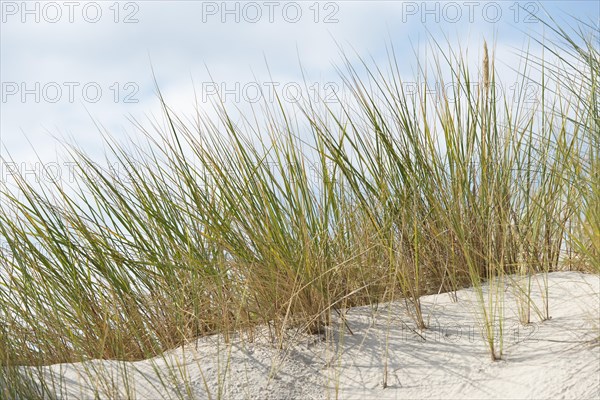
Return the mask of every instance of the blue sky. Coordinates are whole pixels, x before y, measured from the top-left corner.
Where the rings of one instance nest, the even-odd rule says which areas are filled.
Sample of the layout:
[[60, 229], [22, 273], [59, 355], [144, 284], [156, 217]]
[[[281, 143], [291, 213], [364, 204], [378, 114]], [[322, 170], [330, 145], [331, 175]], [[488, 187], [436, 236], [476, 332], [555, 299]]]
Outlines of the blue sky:
[[226, 103], [235, 106], [255, 98], [257, 86], [268, 92], [275, 86], [295, 91], [302, 81], [299, 65], [300, 61], [313, 94], [327, 95], [340, 82], [334, 67], [340, 60], [338, 44], [344, 48], [352, 60], [358, 55], [380, 62], [386, 61], [386, 45], [393, 42], [404, 79], [411, 80], [416, 63], [413, 47], [423, 58], [429, 38], [470, 49], [470, 57], [477, 61], [483, 39], [494, 44], [498, 69], [508, 71], [518, 63], [514, 51], [527, 45], [527, 33], [544, 31], [540, 23], [531, 21], [524, 8], [541, 17], [548, 13], [560, 20], [569, 21], [567, 14], [598, 24], [599, 6], [597, 1], [544, 1], [542, 10], [540, 3], [523, 1], [477, 2], [324, 1], [270, 2], [151, 1], [41, 2], [1, 1], [0, 74], [2, 85], [0, 139], [1, 155], [23, 163], [35, 161], [38, 155], [44, 160], [55, 160], [59, 147], [55, 137], [79, 144], [87, 152], [102, 155], [102, 140], [89, 115], [101, 123], [117, 138], [138, 135], [128, 119], [160, 114], [151, 68], [168, 103], [176, 110], [186, 114], [193, 111], [195, 90], [203, 107], [207, 106], [215, 89], [226, 90]]

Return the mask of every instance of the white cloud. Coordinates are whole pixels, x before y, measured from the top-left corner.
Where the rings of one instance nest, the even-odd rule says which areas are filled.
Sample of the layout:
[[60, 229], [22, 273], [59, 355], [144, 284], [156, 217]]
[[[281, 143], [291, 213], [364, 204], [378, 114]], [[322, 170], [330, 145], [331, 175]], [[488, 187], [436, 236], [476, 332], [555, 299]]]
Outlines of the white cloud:
[[[512, 3], [501, 3], [503, 14], [496, 24], [480, 12], [488, 3], [477, 3], [472, 23], [468, 18], [467, 2], [446, 2], [438, 3], [380, 1], [296, 2], [303, 14], [297, 23], [292, 23], [295, 7], [280, 2], [275, 5], [272, 23], [268, 21], [268, 2], [238, 2], [238, 15], [222, 13], [223, 2], [194, 2], [139, 1], [118, 3], [118, 16], [113, 2], [95, 2], [102, 10], [102, 18], [96, 23], [87, 22], [81, 9], [96, 10], [94, 2], [79, 2], [73, 15], [74, 23], [68, 23], [66, 2], [55, 2], [63, 13], [60, 22], [51, 23], [47, 20], [55, 18], [51, 6], [43, 13], [44, 3], [39, 3], [40, 23], [34, 21], [35, 16], [10, 7], [21, 7], [22, 2], [3, 2], [0, 69], [3, 88], [1, 141], [14, 157], [33, 157], [22, 129], [40, 153], [52, 158], [56, 149], [47, 131], [60, 135], [71, 136], [92, 153], [101, 149], [101, 140], [89, 118], [87, 111], [116, 135], [120, 135], [124, 126], [129, 133], [133, 132], [125, 117], [130, 114], [142, 120], [144, 115], [160, 112], [154, 89], [150, 60], [166, 99], [173, 108], [189, 114], [193, 106], [192, 79], [197, 90], [210, 80], [205, 67], [209, 67], [214, 79], [230, 90], [250, 84], [257, 78], [262, 82], [269, 82], [265, 57], [273, 79], [281, 84], [300, 81], [299, 60], [307, 73], [309, 84], [338, 81], [332, 63], [340, 61], [336, 40], [354, 63], [357, 55], [380, 62], [386, 60], [385, 47], [389, 39], [394, 43], [402, 72], [409, 76], [416, 63], [409, 39], [421, 50], [430, 35], [445, 45], [445, 34], [456, 45], [471, 48], [470, 55], [477, 64], [482, 39], [496, 40], [498, 67], [507, 70], [516, 63], [508, 50], [510, 46], [520, 47], [525, 37], [519, 30], [540, 29], [539, 25], [526, 25], [522, 14], [517, 18]], [[7, 97], [7, 90], [23, 83], [31, 90], [38, 81], [41, 101], [37, 104], [30, 93], [22, 103], [19, 93]], [[98, 102], [91, 102], [82, 91], [86, 84], [99, 86], [103, 94]], [[582, 8], [568, 7], [586, 18], [594, 15], [590, 2], [579, 2]], [[63, 96], [56, 104], [48, 101], [56, 84], [63, 88]], [[77, 82], [73, 101], [68, 101], [66, 82]], [[139, 23], [122, 23], [128, 14]], [[458, 21], [453, 11], [457, 4], [462, 14]], [[257, 8], [263, 17], [253, 24]], [[123, 102], [128, 95], [138, 103]], [[566, 7], [566, 1], [550, 7]], [[227, 5], [231, 10], [237, 4], [230, 1]]]

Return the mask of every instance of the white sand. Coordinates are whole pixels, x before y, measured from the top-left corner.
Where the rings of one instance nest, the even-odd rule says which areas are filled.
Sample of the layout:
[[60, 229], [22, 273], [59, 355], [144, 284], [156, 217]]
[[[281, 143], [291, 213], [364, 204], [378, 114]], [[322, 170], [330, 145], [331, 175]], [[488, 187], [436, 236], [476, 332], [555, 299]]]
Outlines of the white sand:
[[[352, 336], [338, 322], [329, 327], [327, 336], [296, 336], [280, 351], [264, 337], [249, 343], [247, 337], [234, 339], [229, 345], [219, 336], [208, 337], [154, 359], [131, 363], [103, 361], [56, 365], [47, 368], [46, 372], [64, 380], [61, 388], [55, 389], [60, 396], [71, 398], [94, 398], [86, 371], [104, 371], [105, 378], [95, 382], [107, 391], [99, 393], [101, 398], [125, 398], [129, 396], [142, 399], [184, 398], [281, 399], [285, 398], [308, 399], [334, 398], [355, 399], [482, 399], [486, 398], [551, 399], [600, 399], [600, 346], [597, 341], [600, 334], [600, 276], [572, 272], [557, 272], [549, 275], [549, 308], [552, 319], [542, 322], [532, 310], [530, 326], [518, 323], [513, 287], [507, 285], [505, 292], [504, 356], [500, 361], [491, 361], [477, 321], [477, 309], [472, 289], [458, 291], [458, 302], [452, 302], [448, 294], [425, 296], [421, 301], [429, 326], [429, 330], [413, 332], [415, 324], [407, 317], [404, 305], [397, 303], [374, 310], [370, 307], [352, 308], [346, 313]], [[543, 303], [539, 286], [534, 284], [534, 303], [541, 308]], [[129, 372], [127, 382], [118, 377], [125, 367]], [[383, 388], [384, 373], [387, 363], [387, 388]]]

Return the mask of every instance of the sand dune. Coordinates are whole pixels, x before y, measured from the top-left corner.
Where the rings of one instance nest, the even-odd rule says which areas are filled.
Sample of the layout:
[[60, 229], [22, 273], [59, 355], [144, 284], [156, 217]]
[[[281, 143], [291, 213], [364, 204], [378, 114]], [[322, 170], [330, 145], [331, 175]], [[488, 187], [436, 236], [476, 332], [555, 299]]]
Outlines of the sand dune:
[[[422, 303], [429, 326], [428, 330], [418, 331], [407, 315], [402, 301], [376, 307], [359, 307], [346, 310], [346, 317], [352, 334], [336, 319], [323, 335], [302, 335], [291, 331], [282, 349], [270, 342], [266, 333], [250, 342], [246, 335], [235, 337], [228, 343], [219, 335], [203, 338], [151, 360], [129, 363], [113, 361], [92, 361], [83, 363], [54, 365], [46, 368], [45, 374], [63, 382], [54, 389], [61, 398], [94, 398], [92, 387], [104, 388], [99, 397], [152, 399], [156, 398], [311, 399], [332, 398], [357, 399], [481, 399], [485, 398], [552, 399], [600, 399], [600, 317], [600, 276], [572, 272], [556, 272], [548, 275], [550, 320], [543, 321], [532, 311], [532, 323], [525, 326], [519, 323], [514, 285], [507, 283], [504, 290], [505, 318], [503, 326], [504, 352], [502, 361], [492, 361], [482, 338], [473, 288], [457, 292], [458, 301], [454, 303], [448, 294], [424, 296]], [[542, 275], [534, 278], [532, 297], [535, 307], [543, 308]], [[121, 373], [128, 370], [126, 381]]]

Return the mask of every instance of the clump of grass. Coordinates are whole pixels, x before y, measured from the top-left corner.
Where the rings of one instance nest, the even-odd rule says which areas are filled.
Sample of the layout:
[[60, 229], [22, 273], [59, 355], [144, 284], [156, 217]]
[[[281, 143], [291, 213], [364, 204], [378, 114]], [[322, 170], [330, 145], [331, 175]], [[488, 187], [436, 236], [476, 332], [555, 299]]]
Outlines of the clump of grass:
[[[9, 394], [27, 387], [16, 367], [100, 359], [135, 360], [146, 359], [205, 335], [245, 331], [251, 338], [257, 325], [268, 325], [273, 341], [282, 346], [286, 330], [296, 328], [317, 334], [329, 323], [332, 312], [348, 307], [402, 298], [418, 328], [427, 330], [429, 320], [420, 307], [420, 296], [474, 286], [477, 312], [491, 359], [503, 357], [503, 295], [507, 277], [518, 272], [526, 283], [516, 288], [522, 296], [521, 322], [530, 323], [533, 308], [542, 320], [550, 317], [547, 300], [539, 307], [531, 302], [531, 275], [560, 268], [561, 250], [575, 248], [598, 271], [599, 216], [598, 51], [591, 39], [582, 47], [568, 42], [593, 73], [581, 73], [579, 89], [563, 101], [554, 96], [564, 93], [542, 76], [542, 98], [533, 109], [526, 106], [522, 92], [515, 100], [502, 97], [495, 90], [498, 79], [493, 56], [484, 42], [481, 68], [470, 66], [464, 54], [432, 44], [438, 55], [431, 66], [419, 65], [419, 78], [435, 77], [441, 87], [452, 88], [432, 96], [424, 86], [408, 94], [392, 48], [387, 66], [346, 63], [342, 76], [348, 96], [336, 106], [320, 106], [308, 100], [290, 112], [280, 101], [263, 105], [262, 122], [249, 116], [236, 123], [222, 102], [213, 104], [219, 118], [213, 119], [199, 113], [192, 123], [170, 110], [158, 91], [164, 118], [147, 126], [135, 122], [149, 142], [124, 147], [106, 135], [107, 161], [126, 167], [118, 172], [104, 169], [82, 151], [68, 146], [79, 176], [71, 188], [57, 181], [38, 188], [18, 176], [15, 187], [1, 186], [0, 234], [9, 248], [0, 254], [0, 358]], [[558, 75], [562, 67], [550, 65]]]
[[560, 147], [557, 151], [561, 156], [569, 159], [572, 165], [569, 173], [570, 182], [574, 189], [574, 195], [581, 200], [575, 216], [577, 227], [570, 238], [574, 243], [573, 245], [584, 259], [583, 264], [593, 271], [600, 272], [600, 125], [600, 50], [598, 46], [600, 31], [593, 21], [577, 20], [578, 28], [569, 31], [562, 28], [553, 18], [543, 23], [557, 35], [557, 40], [550, 43], [542, 43], [547, 51], [556, 56], [557, 62], [547, 66], [548, 73], [556, 83], [557, 90], [572, 99], [573, 107], [569, 120], [573, 127], [574, 135], [578, 139], [574, 151]]
[[[434, 72], [440, 87], [447, 87], [444, 77], [449, 75], [453, 92], [430, 97], [424, 87], [412, 97], [402, 91], [405, 86], [398, 73], [398, 65], [391, 63], [387, 73], [377, 66], [372, 69], [363, 62], [369, 82], [362, 80], [356, 69], [348, 63], [347, 85], [354, 98], [353, 104], [343, 105], [345, 119], [337, 121], [337, 131], [322, 123], [319, 127], [334, 160], [348, 181], [355, 197], [377, 232], [384, 264], [392, 270], [403, 297], [410, 303], [416, 325], [423, 329], [427, 326], [420, 309], [419, 296], [434, 291], [449, 291], [471, 284], [476, 288], [481, 325], [493, 359], [500, 359], [502, 350], [502, 301], [505, 274], [517, 272], [519, 265], [525, 265], [528, 272], [547, 271], [554, 269], [563, 234], [564, 214], [570, 215], [569, 203], [561, 196], [565, 183], [553, 177], [566, 163], [548, 150], [556, 127], [547, 121], [537, 122], [535, 110], [526, 110], [523, 102], [516, 106], [523, 115], [515, 119], [508, 99], [501, 99], [496, 91], [496, 77], [493, 60], [485, 43], [480, 76], [482, 85], [475, 91], [469, 67], [462, 57], [449, 52], [446, 59], [436, 59]], [[538, 186], [523, 184], [535, 178], [539, 165], [545, 180]], [[486, 299], [482, 287], [484, 280], [490, 288]], [[541, 229], [533, 234], [525, 228], [533, 225]], [[529, 169], [521, 168], [529, 156]], [[499, 326], [500, 338], [495, 337], [495, 328]], [[527, 247], [520, 246], [527, 239]]]

